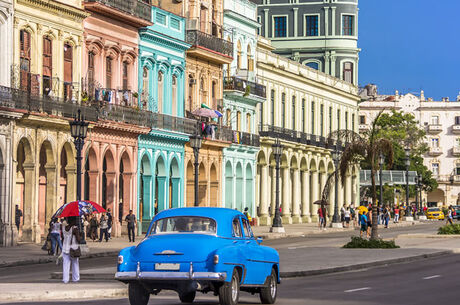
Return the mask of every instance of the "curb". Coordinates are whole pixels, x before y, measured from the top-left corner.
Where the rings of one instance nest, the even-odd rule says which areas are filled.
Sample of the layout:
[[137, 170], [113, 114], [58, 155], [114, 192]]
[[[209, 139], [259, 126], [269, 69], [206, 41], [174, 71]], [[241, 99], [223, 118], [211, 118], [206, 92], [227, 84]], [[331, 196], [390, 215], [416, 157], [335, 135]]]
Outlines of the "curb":
[[445, 239], [460, 238], [460, 235], [456, 234], [450, 234], [452, 235], [444, 234], [423, 234], [419, 233], [421, 234], [401, 234], [396, 237], [399, 238], [434, 238]]
[[413, 256], [372, 262], [359, 264], [336, 267], [316, 270], [298, 271], [280, 272], [280, 278], [291, 278], [309, 276], [328, 274], [342, 272], [364, 269], [381, 266], [406, 262], [410, 262], [424, 259], [437, 257], [452, 254], [456, 252], [452, 250], [446, 250], [428, 254], [424, 254]]

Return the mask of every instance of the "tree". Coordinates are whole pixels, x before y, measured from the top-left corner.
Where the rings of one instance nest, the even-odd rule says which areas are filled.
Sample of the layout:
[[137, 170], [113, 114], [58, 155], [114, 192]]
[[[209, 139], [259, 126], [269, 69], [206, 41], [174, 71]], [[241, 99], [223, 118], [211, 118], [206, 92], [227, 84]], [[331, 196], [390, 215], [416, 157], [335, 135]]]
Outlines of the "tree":
[[338, 141], [335, 143], [346, 143], [339, 162], [338, 173], [344, 185], [346, 174], [351, 166], [355, 165], [361, 162], [368, 164], [371, 172], [371, 180], [372, 208], [372, 226], [371, 239], [374, 240], [378, 238], [377, 211], [377, 192], [375, 178], [375, 174], [379, 167], [378, 161], [380, 153], [386, 157], [387, 163], [391, 168], [393, 161], [393, 157], [394, 151], [392, 142], [383, 136], [381, 128], [377, 123], [382, 113], [381, 111], [372, 123], [371, 128], [360, 135], [352, 131], [346, 130], [338, 130], [330, 134], [328, 138], [329, 142]]

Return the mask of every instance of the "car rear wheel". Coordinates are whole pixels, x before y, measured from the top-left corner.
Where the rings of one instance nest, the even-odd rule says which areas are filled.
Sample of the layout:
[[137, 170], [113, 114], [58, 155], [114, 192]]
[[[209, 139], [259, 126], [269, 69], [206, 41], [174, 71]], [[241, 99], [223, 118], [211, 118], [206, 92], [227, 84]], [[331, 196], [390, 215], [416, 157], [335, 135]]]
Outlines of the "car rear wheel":
[[238, 271], [235, 268], [232, 275], [231, 281], [227, 283], [227, 282], [222, 285], [219, 289], [219, 301], [221, 305], [237, 305], [238, 303], [239, 297], [239, 293], [240, 279]]
[[268, 281], [268, 285], [260, 290], [260, 299], [262, 304], [274, 304], [276, 300], [277, 294], [277, 273], [275, 269], [272, 269], [272, 271]]
[[130, 282], [129, 285], [128, 289], [130, 305], [147, 305], [149, 301], [150, 294], [140, 283], [136, 282]]
[[179, 297], [182, 303], [193, 303], [194, 300], [196, 295], [196, 291], [192, 291], [192, 292], [185, 293], [181, 293], [180, 292]]

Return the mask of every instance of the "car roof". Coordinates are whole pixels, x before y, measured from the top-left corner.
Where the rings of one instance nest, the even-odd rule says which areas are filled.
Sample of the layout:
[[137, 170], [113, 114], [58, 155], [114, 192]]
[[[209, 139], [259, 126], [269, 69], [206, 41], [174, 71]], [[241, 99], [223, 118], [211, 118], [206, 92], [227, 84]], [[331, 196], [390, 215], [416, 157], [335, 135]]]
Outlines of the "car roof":
[[235, 216], [241, 216], [246, 217], [240, 211], [226, 208], [212, 207], [185, 207], [183, 208], [176, 208], [164, 210], [160, 212], [154, 217], [153, 222], [158, 220], [164, 218], [179, 216], [187, 216], [206, 217], [211, 218], [215, 220], [217, 224], [217, 235], [225, 237], [232, 237], [232, 221]]

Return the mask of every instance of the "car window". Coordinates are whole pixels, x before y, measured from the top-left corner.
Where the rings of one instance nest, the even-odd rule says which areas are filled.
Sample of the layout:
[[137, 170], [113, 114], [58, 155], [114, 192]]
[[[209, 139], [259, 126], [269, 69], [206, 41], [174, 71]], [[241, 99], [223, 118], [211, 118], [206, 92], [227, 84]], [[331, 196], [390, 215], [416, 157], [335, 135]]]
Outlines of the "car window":
[[154, 227], [153, 225], [149, 235], [166, 233], [197, 233], [216, 234], [216, 221], [213, 219], [205, 217], [187, 216], [180, 216], [174, 217], [163, 218], [155, 222]]
[[233, 232], [233, 236], [236, 237], [242, 237], [242, 234], [240, 222], [238, 217], [236, 217], [235, 219], [234, 217], [232, 224]]
[[251, 228], [249, 223], [247, 219], [243, 218], [242, 218], [244, 234], [246, 238], [253, 238], [253, 236]]
[[428, 211], [433, 212], [437, 212], [441, 210], [438, 208], [429, 208]]

